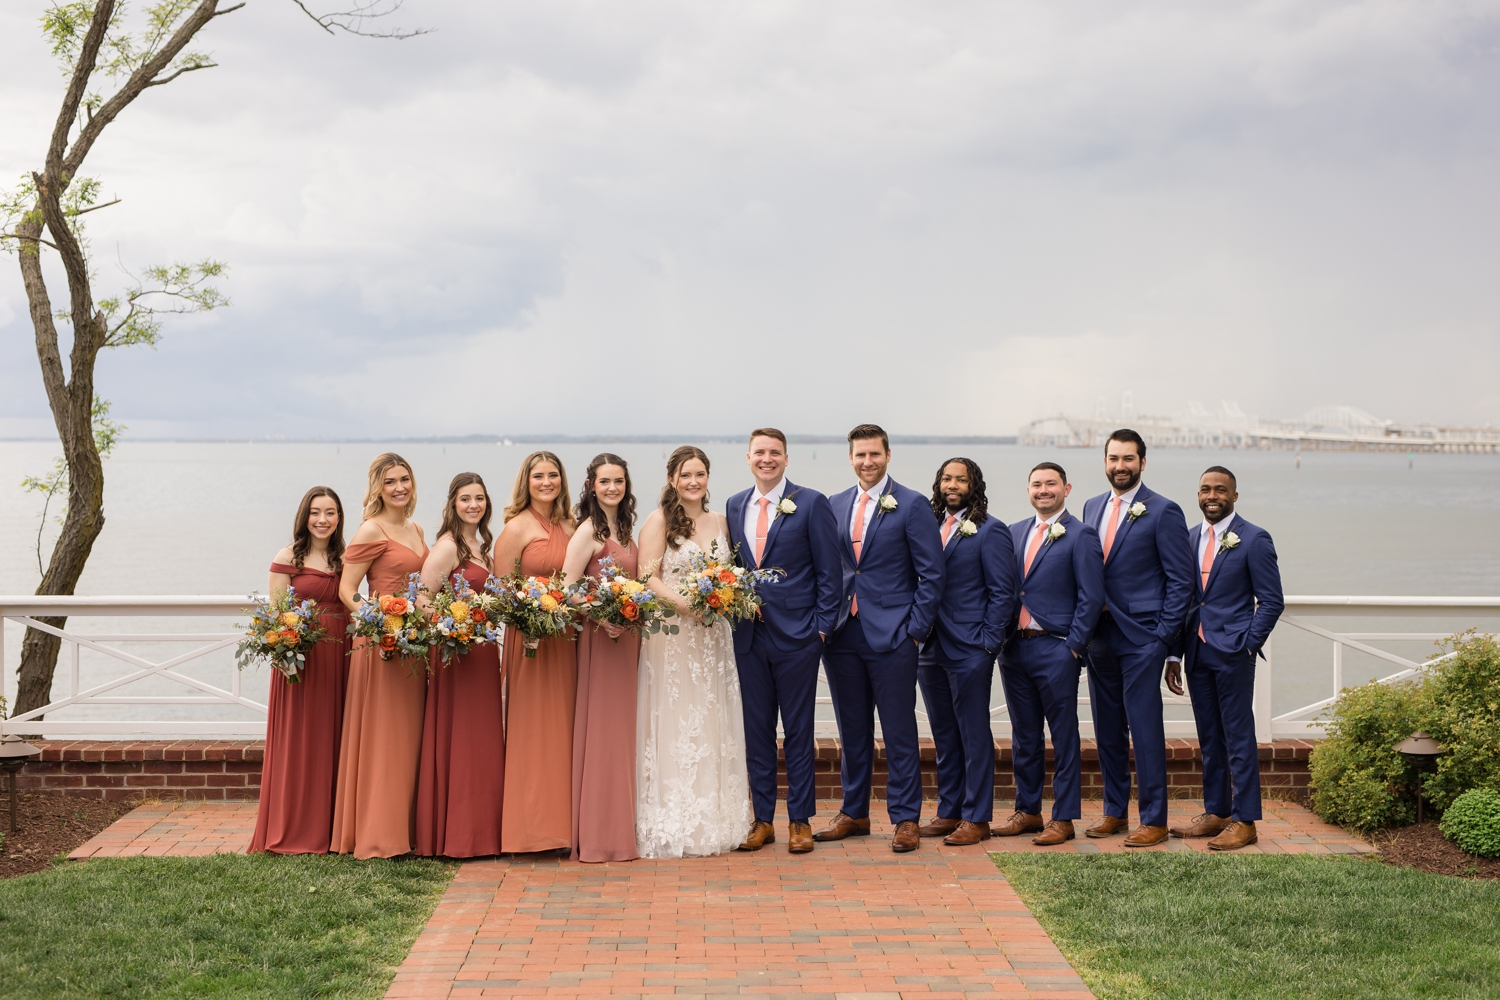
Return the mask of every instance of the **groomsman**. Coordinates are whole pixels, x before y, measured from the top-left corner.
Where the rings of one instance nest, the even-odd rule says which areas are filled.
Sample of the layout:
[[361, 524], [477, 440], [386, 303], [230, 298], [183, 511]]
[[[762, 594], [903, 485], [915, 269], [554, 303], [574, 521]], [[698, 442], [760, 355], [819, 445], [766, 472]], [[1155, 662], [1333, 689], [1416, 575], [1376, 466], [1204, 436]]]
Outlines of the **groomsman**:
[[826, 635], [832, 632], [840, 611], [842, 579], [837, 522], [827, 498], [820, 492], [794, 484], [784, 475], [789, 459], [785, 434], [774, 428], [759, 428], [750, 434], [747, 460], [757, 485], [731, 497], [726, 507], [731, 540], [745, 566], [779, 568], [785, 575], [760, 587], [763, 600], [761, 619], [742, 622], [733, 633], [743, 706], [748, 773], [755, 820], [740, 850], [756, 850], [775, 839], [772, 823], [777, 796], [777, 717], [782, 719], [788, 788], [789, 852], [812, 852], [814, 844], [809, 820], [815, 811], [814, 762], [814, 721], [817, 675]]
[[[1257, 743], [1253, 712], [1255, 662], [1285, 606], [1276, 553], [1270, 534], [1236, 514], [1237, 484], [1232, 471], [1213, 465], [1201, 476], [1197, 502], [1206, 520], [1189, 535], [1199, 569], [1179, 651], [1186, 654], [1187, 686], [1192, 702], [1203, 761], [1205, 812], [1184, 827], [1173, 827], [1171, 834], [1180, 837], [1211, 837], [1210, 850], [1232, 850], [1257, 842], [1255, 822], [1262, 817]], [[1167, 686], [1180, 696], [1183, 692], [1176, 656], [1167, 664]]]
[[915, 707], [918, 646], [933, 624], [941, 595], [944, 566], [939, 531], [926, 497], [895, 482], [886, 472], [890, 457], [888, 436], [879, 426], [864, 423], [849, 432], [850, 460], [859, 484], [830, 499], [840, 526], [843, 579], [840, 618], [824, 653], [824, 664], [842, 744], [842, 781], [844, 797], [840, 813], [813, 838], [825, 841], [869, 834], [874, 713], [878, 708], [888, 764], [888, 814], [895, 827], [891, 848], [899, 854], [917, 849], [920, 841], [919, 822], [922, 795]]
[[1185, 517], [1177, 504], [1147, 488], [1140, 480], [1146, 465], [1146, 444], [1137, 432], [1123, 428], [1112, 433], [1105, 446], [1105, 471], [1112, 490], [1085, 502], [1083, 520], [1098, 532], [1102, 547], [1106, 604], [1088, 659], [1091, 705], [1105, 790], [1104, 817], [1085, 831], [1089, 837], [1107, 837], [1126, 828], [1131, 785], [1130, 750], [1134, 747], [1140, 826], [1123, 840], [1127, 848], [1157, 845], [1168, 837], [1165, 739], [1160, 687], [1167, 650], [1179, 641], [1192, 590], [1192, 559], [1186, 540]]
[[935, 477], [931, 506], [939, 522], [945, 567], [936, 623], [919, 656], [917, 674], [936, 746], [939, 801], [935, 820], [919, 828], [921, 837], [943, 837], [946, 844], [965, 847], [990, 838], [994, 791], [994, 742], [989, 711], [994, 665], [1015, 610], [1016, 572], [1011, 534], [1002, 521], [988, 514], [985, 481], [978, 465], [965, 457], [945, 461]]
[[[1027, 491], [1036, 516], [1009, 527], [1019, 579], [1019, 611], [1001, 657], [1001, 675], [1012, 725], [1013, 767], [1017, 789], [1014, 815], [993, 832], [1001, 837], [1037, 832], [1034, 843], [1051, 847], [1075, 838], [1073, 821], [1081, 816], [1080, 753], [1076, 694], [1084, 658], [1104, 604], [1103, 563], [1099, 539], [1093, 529], [1067, 512], [1064, 505], [1071, 490], [1065, 471], [1057, 464], [1044, 461], [1030, 472]], [[1040, 812], [1045, 769], [1044, 719], [1051, 734], [1055, 758], [1052, 819], [1044, 825]]]

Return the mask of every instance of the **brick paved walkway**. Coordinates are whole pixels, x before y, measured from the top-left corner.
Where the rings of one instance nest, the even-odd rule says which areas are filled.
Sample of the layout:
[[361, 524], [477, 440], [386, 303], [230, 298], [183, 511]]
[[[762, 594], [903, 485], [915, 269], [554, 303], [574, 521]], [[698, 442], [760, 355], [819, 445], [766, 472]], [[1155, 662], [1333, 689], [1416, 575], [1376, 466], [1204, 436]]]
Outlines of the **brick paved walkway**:
[[156, 803], [139, 806], [72, 852], [68, 858], [76, 860], [98, 857], [144, 856], [197, 856], [218, 853], [244, 853], [254, 832], [257, 809], [256, 802], [221, 802], [188, 801]]

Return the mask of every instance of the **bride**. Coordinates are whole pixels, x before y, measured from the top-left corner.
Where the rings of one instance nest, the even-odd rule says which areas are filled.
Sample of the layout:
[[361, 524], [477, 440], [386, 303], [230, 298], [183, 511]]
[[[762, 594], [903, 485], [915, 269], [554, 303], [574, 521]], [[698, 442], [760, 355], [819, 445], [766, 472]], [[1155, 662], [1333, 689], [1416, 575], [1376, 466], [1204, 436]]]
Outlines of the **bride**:
[[741, 698], [730, 627], [722, 621], [706, 628], [675, 589], [694, 552], [707, 551], [715, 540], [728, 553], [727, 522], [721, 515], [707, 511], [709, 459], [701, 449], [686, 445], [672, 452], [659, 508], [648, 516], [640, 537], [640, 566], [654, 569], [649, 586], [679, 611], [680, 632], [651, 635], [642, 643], [638, 684], [636, 837], [641, 858], [714, 855], [735, 849], [751, 821]]

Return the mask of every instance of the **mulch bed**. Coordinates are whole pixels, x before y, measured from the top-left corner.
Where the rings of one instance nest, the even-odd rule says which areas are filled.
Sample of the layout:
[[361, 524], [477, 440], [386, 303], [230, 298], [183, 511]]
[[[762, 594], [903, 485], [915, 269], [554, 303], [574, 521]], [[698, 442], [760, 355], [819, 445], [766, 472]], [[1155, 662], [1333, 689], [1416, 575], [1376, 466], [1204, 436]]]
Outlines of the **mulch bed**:
[[1436, 874], [1489, 879], [1500, 879], [1500, 858], [1482, 858], [1466, 853], [1442, 835], [1437, 822], [1430, 821], [1420, 824], [1376, 832], [1371, 838], [1385, 862]]
[[17, 833], [9, 833], [9, 793], [0, 780], [0, 833], [4, 834], [0, 847], [0, 878], [10, 878], [46, 869], [57, 856], [67, 854], [100, 832], [140, 803], [133, 800], [109, 800], [44, 792], [24, 791], [18, 794]]

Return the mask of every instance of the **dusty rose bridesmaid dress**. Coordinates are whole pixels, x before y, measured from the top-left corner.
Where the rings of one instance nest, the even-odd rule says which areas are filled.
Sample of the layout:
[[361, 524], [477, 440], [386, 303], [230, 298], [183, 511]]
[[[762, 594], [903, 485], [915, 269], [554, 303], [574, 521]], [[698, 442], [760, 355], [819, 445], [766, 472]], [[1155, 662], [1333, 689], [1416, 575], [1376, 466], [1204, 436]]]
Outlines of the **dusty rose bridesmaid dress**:
[[[382, 660], [378, 648], [361, 637], [354, 639], [346, 698], [330, 851], [354, 854], [357, 858], [395, 857], [409, 853], [414, 843], [413, 802], [422, 735], [426, 684], [425, 663], [399, 658]], [[420, 572], [427, 551], [419, 553], [387, 536], [382, 541], [349, 545], [344, 558], [347, 563], [371, 562], [366, 576], [372, 593], [385, 595], [404, 591], [409, 573]]]
[[[504, 852], [529, 852], [570, 848], [572, 840], [571, 765], [577, 672], [576, 643], [563, 637], [542, 640], [535, 658], [525, 658], [523, 636], [508, 631], [501, 660], [507, 686], [507, 720], [502, 843]], [[528, 509], [548, 534], [523, 548], [520, 570], [526, 575], [547, 576], [563, 567], [569, 539], [564, 529]]]
[[[461, 858], [495, 855], [501, 853], [501, 822], [505, 776], [502, 689], [499, 654], [494, 645], [483, 645], [443, 666], [437, 653], [428, 686], [417, 789], [415, 854]], [[481, 591], [490, 575], [485, 568], [469, 561], [463, 568], [463, 576], [474, 590]]]
[[[635, 762], [637, 681], [641, 638], [631, 631], [612, 641], [600, 626], [586, 624], [578, 640], [577, 688], [572, 757], [573, 860], [588, 862], [626, 861], [637, 858], [635, 827]], [[587, 575], [598, 575], [602, 558], [611, 558], [619, 568], [633, 577], [637, 571], [637, 550], [633, 541], [626, 549], [610, 538], [586, 568]]]
[[310, 568], [273, 562], [269, 571], [290, 576], [295, 599], [313, 599], [320, 609], [319, 625], [328, 635], [308, 652], [300, 681], [290, 684], [280, 672], [272, 669], [265, 750], [257, 820], [249, 851], [285, 854], [326, 853], [329, 849], [347, 673], [348, 615], [338, 597], [338, 575]]

